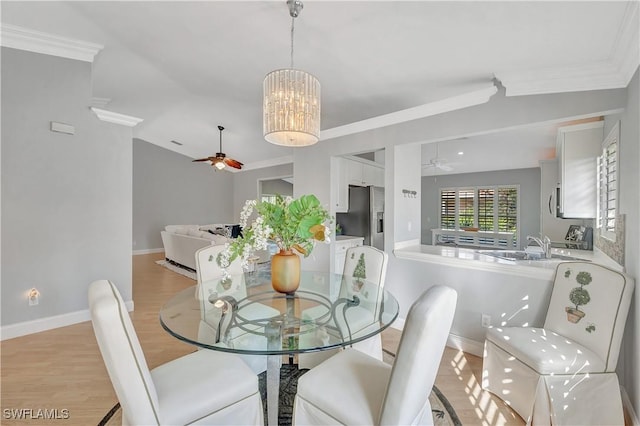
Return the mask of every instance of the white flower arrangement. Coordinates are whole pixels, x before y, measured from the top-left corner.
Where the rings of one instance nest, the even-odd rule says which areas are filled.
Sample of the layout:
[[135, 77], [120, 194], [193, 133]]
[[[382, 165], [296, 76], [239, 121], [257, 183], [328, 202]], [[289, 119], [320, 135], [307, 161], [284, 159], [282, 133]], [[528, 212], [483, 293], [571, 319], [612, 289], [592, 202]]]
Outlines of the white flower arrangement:
[[[240, 214], [240, 225], [242, 229], [242, 235], [226, 245], [224, 250], [218, 255], [217, 263], [225, 271], [225, 277], [229, 276], [227, 270], [232, 261], [240, 257], [243, 268], [247, 268], [250, 258], [256, 250], [266, 250], [270, 241], [274, 242], [281, 251], [295, 250], [306, 257], [310, 254], [316, 242], [330, 243], [330, 228], [324, 223], [331, 220], [327, 210], [321, 206], [319, 200], [313, 195], [304, 195], [297, 199], [276, 195], [275, 202], [247, 200]], [[248, 227], [248, 221], [255, 211], [258, 215]]]

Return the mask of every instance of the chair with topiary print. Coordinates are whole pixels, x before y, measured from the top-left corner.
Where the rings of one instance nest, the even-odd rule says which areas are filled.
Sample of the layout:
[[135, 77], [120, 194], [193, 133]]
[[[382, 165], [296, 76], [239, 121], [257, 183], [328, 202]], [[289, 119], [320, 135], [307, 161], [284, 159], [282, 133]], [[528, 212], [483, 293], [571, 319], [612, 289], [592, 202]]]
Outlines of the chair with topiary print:
[[486, 337], [483, 364], [482, 387], [504, 400], [529, 424], [584, 425], [624, 424], [621, 394], [617, 376], [615, 371], [634, 285], [634, 280], [624, 274], [593, 263], [583, 262], [564, 262], [557, 266], [549, 306], [543, 327], [497, 327], [488, 329]]
[[[361, 291], [365, 282], [377, 285], [380, 289], [384, 287], [388, 260], [388, 255], [383, 251], [371, 246], [358, 246], [349, 248], [346, 253], [345, 263], [342, 274], [342, 281], [340, 293], [342, 298], [352, 298], [355, 294], [360, 300], [360, 306], [349, 309], [343, 313], [349, 317], [350, 327], [346, 327], [344, 320], [339, 317], [335, 318], [333, 324], [339, 327], [344, 334], [366, 334], [370, 329], [372, 333], [379, 329], [378, 321], [380, 312], [376, 311], [380, 306], [379, 302], [367, 303], [368, 298], [376, 297], [382, 293], [368, 294]], [[352, 347], [379, 360], [383, 358], [381, 335], [379, 333], [369, 338], [353, 344]], [[300, 354], [298, 358], [300, 368], [311, 368], [323, 361], [336, 354], [336, 350]], [[313, 318], [315, 314], [315, 308], [309, 308], [303, 314], [303, 318]], [[313, 338], [312, 334], [301, 337], [306, 339]], [[322, 308], [317, 311], [323, 313]]]

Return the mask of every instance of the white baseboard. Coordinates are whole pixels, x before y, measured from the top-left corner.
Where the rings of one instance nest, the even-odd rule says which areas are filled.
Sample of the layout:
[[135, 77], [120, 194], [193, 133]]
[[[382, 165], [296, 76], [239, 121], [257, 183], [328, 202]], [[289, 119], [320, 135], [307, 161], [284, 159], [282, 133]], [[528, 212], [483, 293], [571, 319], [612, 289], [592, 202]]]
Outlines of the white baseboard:
[[[0, 341], [58, 328], [91, 320], [89, 309], [87, 309], [84, 310], [27, 321], [0, 327]], [[124, 303], [129, 312], [134, 311], [134, 302], [131, 300]]]
[[477, 341], [453, 334], [449, 334], [447, 345], [448, 346], [479, 357], [483, 357], [484, 347], [484, 343], [478, 342]]
[[157, 248], [153, 249], [149, 249], [137, 250], [133, 250], [132, 254], [135, 255], [140, 255], [156, 253], [164, 252], [164, 248]]
[[623, 406], [628, 414], [630, 419], [633, 426], [640, 426], [640, 421], [637, 416], [635, 412], [632, 404], [624, 386], [620, 386]]

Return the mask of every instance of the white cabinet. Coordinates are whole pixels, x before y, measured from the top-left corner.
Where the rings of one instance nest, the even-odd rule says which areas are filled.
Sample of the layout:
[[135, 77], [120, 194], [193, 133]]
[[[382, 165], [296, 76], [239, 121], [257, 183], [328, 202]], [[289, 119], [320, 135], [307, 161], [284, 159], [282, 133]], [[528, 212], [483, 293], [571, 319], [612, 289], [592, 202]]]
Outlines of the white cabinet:
[[348, 199], [349, 195], [347, 177], [347, 169], [346, 164], [348, 160], [340, 157], [331, 157], [331, 171], [333, 203], [335, 208], [335, 213], [344, 213], [348, 211]]
[[347, 167], [347, 181], [349, 185], [363, 186], [363, 163], [356, 161], [349, 160], [345, 160]]
[[556, 204], [559, 170], [558, 159], [544, 160], [540, 161], [541, 177], [541, 213], [540, 218], [541, 234], [548, 237], [553, 241], [563, 241], [570, 225], [582, 225], [583, 219], [570, 220], [556, 217]]
[[597, 158], [600, 153], [603, 136], [603, 121], [582, 124], [558, 128], [557, 145], [557, 156], [559, 164], [560, 192], [560, 212], [563, 218], [594, 218], [596, 214], [597, 170]]
[[334, 273], [342, 273], [346, 260], [346, 251], [351, 247], [355, 247], [362, 246], [364, 238], [363, 237], [341, 236], [336, 236], [335, 251]]
[[347, 168], [347, 181], [349, 185], [364, 186], [375, 186], [384, 187], [384, 168], [358, 161], [346, 160]]

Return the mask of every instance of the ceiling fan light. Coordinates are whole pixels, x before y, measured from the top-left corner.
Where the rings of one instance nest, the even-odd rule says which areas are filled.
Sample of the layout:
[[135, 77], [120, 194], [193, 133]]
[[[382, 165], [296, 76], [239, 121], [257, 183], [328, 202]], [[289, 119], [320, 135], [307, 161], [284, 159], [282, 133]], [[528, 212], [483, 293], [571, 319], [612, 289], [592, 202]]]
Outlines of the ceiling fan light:
[[215, 163], [214, 162], [214, 166], [219, 170], [221, 170], [225, 168], [225, 163], [223, 161], [219, 161]]
[[264, 95], [264, 108], [263, 131], [264, 136], [267, 141], [276, 145], [297, 147], [312, 145], [318, 142], [320, 130], [320, 116], [321, 108], [320, 103], [321, 87], [318, 79], [305, 71], [294, 69], [279, 69], [271, 72], [265, 77], [263, 85]]

